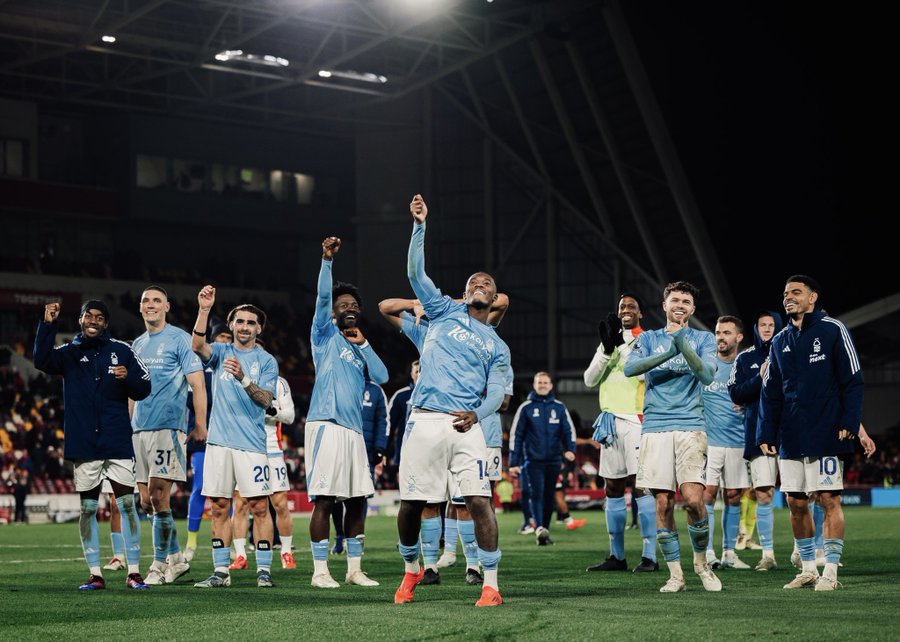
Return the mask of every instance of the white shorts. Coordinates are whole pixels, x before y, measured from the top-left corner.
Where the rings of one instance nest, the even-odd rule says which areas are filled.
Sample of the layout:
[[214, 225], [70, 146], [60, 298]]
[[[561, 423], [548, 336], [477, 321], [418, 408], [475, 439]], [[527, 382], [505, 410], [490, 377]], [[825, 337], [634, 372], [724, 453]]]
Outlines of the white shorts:
[[335, 423], [324, 421], [307, 421], [305, 429], [305, 462], [307, 478], [307, 491], [311, 500], [318, 496], [332, 496], [339, 500], [358, 497], [369, 497], [374, 495], [374, 487], [363, 434]]
[[[74, 462], [74, 475], [75, 491], [80, 492], [85, 492], [95, 488], [107, 479], [132, 489], [135, 484], [135, 459], [108, 459], [106, 460], [97, 460]], [[113, 492], [111, 484], [109, 492]]]
[[781, 481], [780, 490], [784, 493], [811, 493], [819, 491], [835, 491], [843, 489], [843, 463], [839, 457], [833, 456], [824, 456], [820, 458], [808, 457], [797, 460], [791, 459], [779, 459], [779, 466]]
[[286, 492], [290, 490], [290, 485], [287, 474], [286, 464], [284, 459], [283, 452], [275, 453], [267, 453], [272, 485], [272, 493], [282, 492]]
[[502, 477], [502, 448], [495, 448], [487, 447], [487, 476], [490, 481], [499, 481]]
[[750, 470], [752, 487], [757, 488], [776, 487], [778, 471], [778, 457], [762, 456], [753, 457], [750, 463]]
[[459, 485], [456, 481], [451, 473], [447, 470], [446, 475], [447, 488], [446, 493], [446, 500], [455, 505], [460, 506], [465, 506], [465, 499], [462, 495]]
[[731, 447], [709, 446], [706, 472], [707, 486], [720, 486], [726, 489], [742, 489], [750, 487], [749, 464], [743, 457], [743, 447]]
[[235, 488], [243, 498], [252, 498], [271, 495], [271, 472], [266, 454], [240, 450], [208, 443], [204, 460], [204, 470], [202, 495], [212, 498], [232, 498]]
[[187, 437], [184, 432], [171, 429], [149, 430], [135, 432], [132, 437], [136, 463], [136, 481], [143, 484], [147, 484], [150, 477], [160, 478], [175, 481], [185, 481], [187, 464], [186, 457], [186, 445]]
[[637, 473], [641, 442], [641, 424], [624, 418], [616, 417], [615, 422], [616, 435], [612, 446], [601, 449], [598, 475], [604, 478], [617, 479], [628, 477]]
[[637, 473], [636, 486], [641, 489], [674, 491], [684, 483], [698, 483], [706, 486], [707, 434], [701, 431], [670, 431], [655, 433], [644, 433], [641, 439], [640, 454]]
[[453, 428], [452, 423], [457, 417], [446, 413], [430, 412], [414, 409], [407, 422], [402, 448], [402, 453], [398, 480], [401, 499], [431, 502], [444, 501], [447, 490], [447, 472], [449, 471], [462, 496], [477, 496], [492, 497], [492, 491], [488, 475], [487, 450], [480, 425], [476, 423], [466, 432], [459, 432]]

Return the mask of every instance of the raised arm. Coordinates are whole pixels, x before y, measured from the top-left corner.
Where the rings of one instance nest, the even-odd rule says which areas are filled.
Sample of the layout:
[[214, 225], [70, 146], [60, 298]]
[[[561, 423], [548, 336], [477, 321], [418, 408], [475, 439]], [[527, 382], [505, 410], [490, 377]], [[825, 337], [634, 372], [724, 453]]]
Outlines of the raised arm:
[[215, 288], [210, 285], [205, 285], [198, 294], [198, 315], [193, 328], [191, 340], [191, 348], [201, 359], [204, 363], [210, 360], [212, 352], [211, 346], [206, 340], [209, 314], [215, 302]]
[[414, 293], [425, 309], [429, 317], [436, 318], [441, 310], [438, 306], [443, 297], [440, 291], [430, 278], [426, 275], [424, 265], [424, 243], [426, 227], [425, 222], [428, 210], [421, 195], [417, 194], [410, 205], [410, 210], [414, 220], [414, 224], [408, 254], [407, 274]]
[[497, 293], [496, 297], [491, 306], [488, 317], [488, 324], [494, 327], [498, 327], [507, 312], [509, 305], [509, 297], [504, 293]]
[[378, 306], [380, 314], [393, 326], [398, 330], [402, 329], [403, 322], [402, 317], [403, 312], [413, 313], [417, 299], [391, 298], [380, 301]]
[[333, 286], [332, 263], [334, 257], [340, 249], [341, 241], [339, 237], [327, 237], [323, 242], [322, 246], [323, 250], [322, 259], [317, 286], [317, 295], [314, 319], [314, 327], [321, 328], [329, 326], [332, 322], [333, 312], [332, 290]]
[[64, 358], [61, 350], [55, 350], [54, 345], [58, 327], [57, 322], [60, 311], [60, 303], [50, 303], [45, 306], [44, 317], [38, 325], [34, 343], [33, 360], [36, 368], [48, 374], [64, 374]]

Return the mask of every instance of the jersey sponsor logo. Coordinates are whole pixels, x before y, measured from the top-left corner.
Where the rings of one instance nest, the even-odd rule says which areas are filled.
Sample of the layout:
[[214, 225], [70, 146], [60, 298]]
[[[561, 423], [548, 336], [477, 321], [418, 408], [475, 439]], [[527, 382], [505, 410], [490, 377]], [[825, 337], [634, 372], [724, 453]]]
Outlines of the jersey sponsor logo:
[[715, 380], [703, 388], [705, 392], [720, 392], [727, 391], [728, 387], [727, 382], [717, 381]]
[[823, 361], [825, 360], [827, 355], [823, 354], [811, 354], [809, 358], [809, 363], [813, 363]]
[[475, 351], [482, 362], [486, 364], [490, 362], [494, 348], [494, 343], [492, 339], [485, 341], [477, 334], [456, 324], [447, 334], [447, 336], [459, 342], [464, 344]]

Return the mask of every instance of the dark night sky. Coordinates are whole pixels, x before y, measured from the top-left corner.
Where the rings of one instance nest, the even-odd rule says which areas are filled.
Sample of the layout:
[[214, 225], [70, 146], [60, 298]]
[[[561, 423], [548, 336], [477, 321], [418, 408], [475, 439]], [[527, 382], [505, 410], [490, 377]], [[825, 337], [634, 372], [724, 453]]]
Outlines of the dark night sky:
[[835, 316], [900, 289], [883, 277], [889, 236], [882, 230], [897, 202], [886, 197], [890, 182], [886, 157], [893, 158], [893, 135], [889, 140], [888, 95], [897, 78], [887, 15], [838, 3], [640, 2], [622, 3], [695, 196], [717, 248], [719, 259], [745, 320], [760, 308], [779, 309], [784, 279], [792, 273], [809, 273], [822, 283], [822, 304]]

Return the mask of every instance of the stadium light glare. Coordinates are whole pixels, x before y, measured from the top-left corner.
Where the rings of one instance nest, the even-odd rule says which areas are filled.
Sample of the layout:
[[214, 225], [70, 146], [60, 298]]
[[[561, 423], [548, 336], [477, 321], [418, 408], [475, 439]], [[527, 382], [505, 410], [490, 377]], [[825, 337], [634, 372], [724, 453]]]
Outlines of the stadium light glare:
[[115, 43], [116, 41], [116, 37], [111, 35], [104, 35], [101, 37], [101, 41], [108, 43]]
[[272, 55], [263, 55], [247, 53], [239, 49], [237, 50], [224, 50], [215, 55], [215, 59], [223, 62], [238, 61], [264, 66], [285, 67], [289, 66], [289, 61], [284, 58]]
[[319, 70], [318, 75], [323, 78], [329, 78], [334, 77], [357, 81], [381, 84], [387, 83], [388, 80], [386, 76], [368, 72], [359, 72], [351, 70]]

